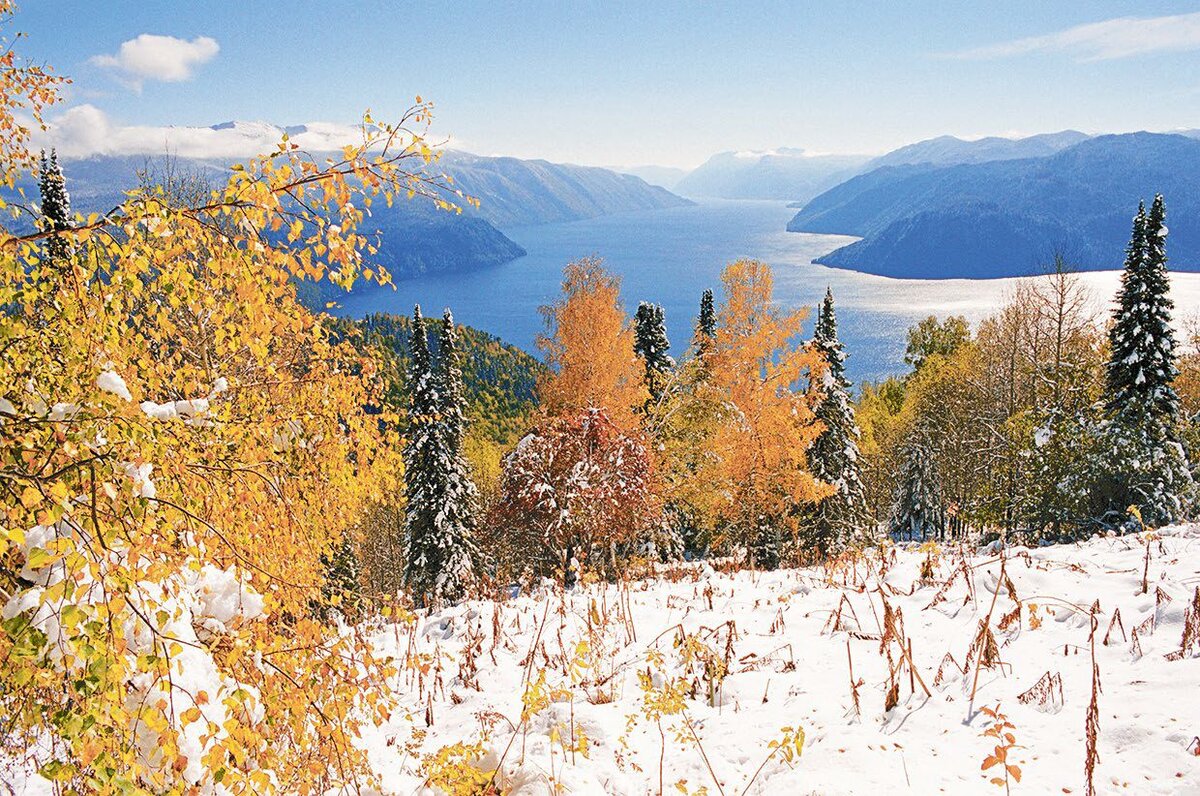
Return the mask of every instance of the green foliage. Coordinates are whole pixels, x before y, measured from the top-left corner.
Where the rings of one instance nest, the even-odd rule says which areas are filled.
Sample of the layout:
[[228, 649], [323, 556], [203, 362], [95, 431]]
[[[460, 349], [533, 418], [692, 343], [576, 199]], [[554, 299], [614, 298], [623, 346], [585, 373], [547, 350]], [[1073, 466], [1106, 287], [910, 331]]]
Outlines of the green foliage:
[[[537, 404], [536, 383], [546, 370], [536, 358], [492, 335], [467, 326], [459, 326], [458, 334], [463, 382], [466, 396], [468, 436], [470, 440], [485, 440], [500, 446], [510, 445], [526, 430], [531, 415]], [[378, 313], [359, 320], [339, 319], [333, 322], [338, 332], [379, 351], [383, 359], [382, 370], [387, 386], [385, 399], [392, 410], [404, 411], [408, 389], [409, 340], [411, 321], [407, 317]], [[438, 340], [430, 339], [431, 355], [437, 356]]]
[[904, 361], [918, 371], [929, 358], [935, 355], [948, 356], [970, 339], [969, 327], [963, 316], [952, 316], [939, 323], [935, 316], [929, 316], [908, 330], [908, 340]]

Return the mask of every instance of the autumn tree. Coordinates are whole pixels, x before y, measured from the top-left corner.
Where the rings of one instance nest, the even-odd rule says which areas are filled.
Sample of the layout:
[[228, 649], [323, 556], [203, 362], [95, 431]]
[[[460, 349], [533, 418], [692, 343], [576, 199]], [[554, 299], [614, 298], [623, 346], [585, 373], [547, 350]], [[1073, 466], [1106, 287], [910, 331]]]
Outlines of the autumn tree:
[[909, 329], [904, 362], [912, 366], [914, 370], [919, 370], [929, 357], [935, 355], [948, 356], [959, 346], [970, 338], [969, 327], [964, 317], [952, 316], [940, 323], [935, 316], [930, 316]]
[[590, 257], [568, 264], [565, 268], [561, 300], [541, 309], [548, 331], [536, 341], [552, 371], [540, 381], [538, 392], [541, 405], [550, 416], [575, 414], [584, 409], [599, 408], [620, 427], [631, 431], [639, 425], [634, 411], [645, 405], [648, 398], [641, 365], [634, 351], [634, 330], [620, 303], [620, 279], [604, 270], [601, 259]]
[[520, 441], [504, 460], [499, 523], [507, 549], [503, 551], [512, 567], [518, 560], [538, 574], [556, 573], [566, 579], [572, 557], [606, 568], [614, 565], [614, 544], [633, 539], [638, 533], [655, 525], [658, 519], [652, 489], [650, 452], [642, 439], [623, 430], [601, 409], [588, 409], [547, 419]]
[[776, 551], [796, 533], [797, 509], [829, 495], [832, 488], [815, 480], [808, 464], [807, 453], [822, 428], [812, 409], [819, 395], [806, 389], [810, 379], [826, 367], [819, 353], [799, 341], [805, 311], [784, 311], [772, 302], [773, 278], [768, 264], [752, 260], [740, 260], [727, 266], [722, 275], [725, 297], [718, 315], [711, 357], [711, 382], [730, 407], [729, 418], [715, 429], [711, 447], [717, 465], [713, 483], [723, 499], [720, 514], [729, 541], [748, 548], [752, 563], [770, 564], [777, 560]]
[[[397, 125], [364, 120], [361, 143], [329, 156], [312, 157], [285, 140], [273, 152], [238, 167], [197, 205], [175, 206], [150, 190], [138, 190], [108, 217], [72, 218], [70, 230], [0, 231], [0, 305], [15, 311], [0, 313], [0, 484], [6, 516], [0, 539], [5, 620], [0, 631], [0, 714], [5, 717], [4, 741], [65, 792], [179, 794], [197, 792], [307, 793], [370, 788], [364, 751], [355, 743], [362, 722], [387, 717], [389, 664], [376, 658], [365, 640], [321, 622], [312, 602], [327, 594], [328, 565], [358, 526], [365, 506], [399, 490], [394, 417], [365, 413], [363, 406], [380, 405], [377, 361], [331, 335], [327, 319], [305, 311], [295, 300], [295, 281], [330, 279], [341, 285], [388, 276], [371, 265], [359, 225], [372, 204], [416, 193], [448, 206], [445, 181], [425, 171], [435, 155], [421, 138], [430, 109], [421, 102]], [[0, 47], [0, 158], [7, 180], [33, 165], [18, 118], [54, 98], [44, 72], [18, 66], [12, 48]], [[72, 275], [46, 261], [42, 241], [64, 237], [77, 252]], [[23, 310], [42, 306], [35, 320]]]

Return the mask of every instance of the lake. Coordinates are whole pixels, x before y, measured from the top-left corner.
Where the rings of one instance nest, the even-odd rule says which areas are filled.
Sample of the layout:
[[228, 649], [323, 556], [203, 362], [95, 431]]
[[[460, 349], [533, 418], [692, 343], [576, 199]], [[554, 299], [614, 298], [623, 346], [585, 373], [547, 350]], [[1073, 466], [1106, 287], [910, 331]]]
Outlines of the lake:
[[[687, 346], [703, 289], [712, 287], [720, 300], [720, 272], [727, 263], [744, 256], [771, 263], [776, 277], [775, 299], [786, 307], [814, 307], [829, 286], [833, 289], [841, 336], [850, 356], [846, 365], [852, 381], [872, 380], [904, 371], [905, 329], [927, 315], [960, 314], [975, 323], [1003, 304], [1019, 279], [969, 280], [899, 280], [825, 267], [811, 260], [854, 240], [845, 236], [787, 233], [784, 226], [796, 211], [774, 201], [705, 201], [691, 207], [615, 215], [573, 222], [506, 229], [504, 233], [527, 249], [528, 255], [503, 265], [468, 272], [429, 275], [397, 280], [395, 289], [375, 287], [345, 296], [336, 313], [356, 317], [376, 312], [411, 313], [414, 303], [420, 303], [427, 315], [440, 315], [444, 307], [452, 307], [457, 321], [482, 329], [533, 352], [535, 336], [545, 329], [537, 309], [559, 296], [562, 267], [569, 261], [593, 254], [604, 258], [606, 267], [623, 277], [623, 299], [631, 316], [641, 299], [664, 305], [673, 355], [679, 356]], [[1174, 299], [1181, 310], [1193, 313], [1200, 304], [1200, 274], [1172, 274]], [[1081, 274], [1093, 293], [1097, 312], [1108, 308], [1119, 284], [1119, 271]], [[811, 333], [811, 316], [805, 333]]]

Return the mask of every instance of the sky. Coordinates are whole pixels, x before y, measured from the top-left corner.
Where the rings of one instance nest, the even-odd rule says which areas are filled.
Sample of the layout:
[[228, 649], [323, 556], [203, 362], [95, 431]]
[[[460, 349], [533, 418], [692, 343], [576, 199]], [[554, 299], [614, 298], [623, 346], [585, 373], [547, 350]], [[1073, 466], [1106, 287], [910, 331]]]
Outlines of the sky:
[[[606, 166], [663, 165], [691, 168], [719, 151], [799, 147], [815, 153], [879, 153], [932, 136], [1024, 135], [1072, 128], [1091, 133], [1200, 128], [1200, 2], [1020, 0], [1001, 2], [674, 2], [336, 2], [247, 0], [198, 3], [109, 0], [85, 0], [23, 0], [7, 32], [24, 31], [20, 52], [73, 78], [65, 103], [51, 114], [61, 146], [79, 151], [162, 150], [163, 125], [206, 126], [230, 120], [264, 121], [280, 125], [325, 122], [315, 133], [334, 139], [369, 107], [377, 118], [397, 119], [418, 94], [436, 103], [433, 137], [468, 151]], [[223, 156], [230, 142], [207, 132], [191, 144]]]

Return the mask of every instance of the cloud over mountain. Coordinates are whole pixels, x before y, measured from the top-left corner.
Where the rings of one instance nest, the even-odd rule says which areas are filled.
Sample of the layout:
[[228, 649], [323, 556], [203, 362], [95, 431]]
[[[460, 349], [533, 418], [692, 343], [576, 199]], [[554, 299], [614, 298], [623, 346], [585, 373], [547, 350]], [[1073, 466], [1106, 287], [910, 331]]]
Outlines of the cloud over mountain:
[[221, 49], [216, 40], [207, 36], [199, 36], [189, 40], [168, 36], [145, 33], [122, 43], [115, 54], [103, 54], [92, 57], [90, 61], [93, 65], [112, 70], [125, 82], [136, 90], [140, 90], [144, 81], [179, 82], [190, 80], [196, 68], [212, 60]]

